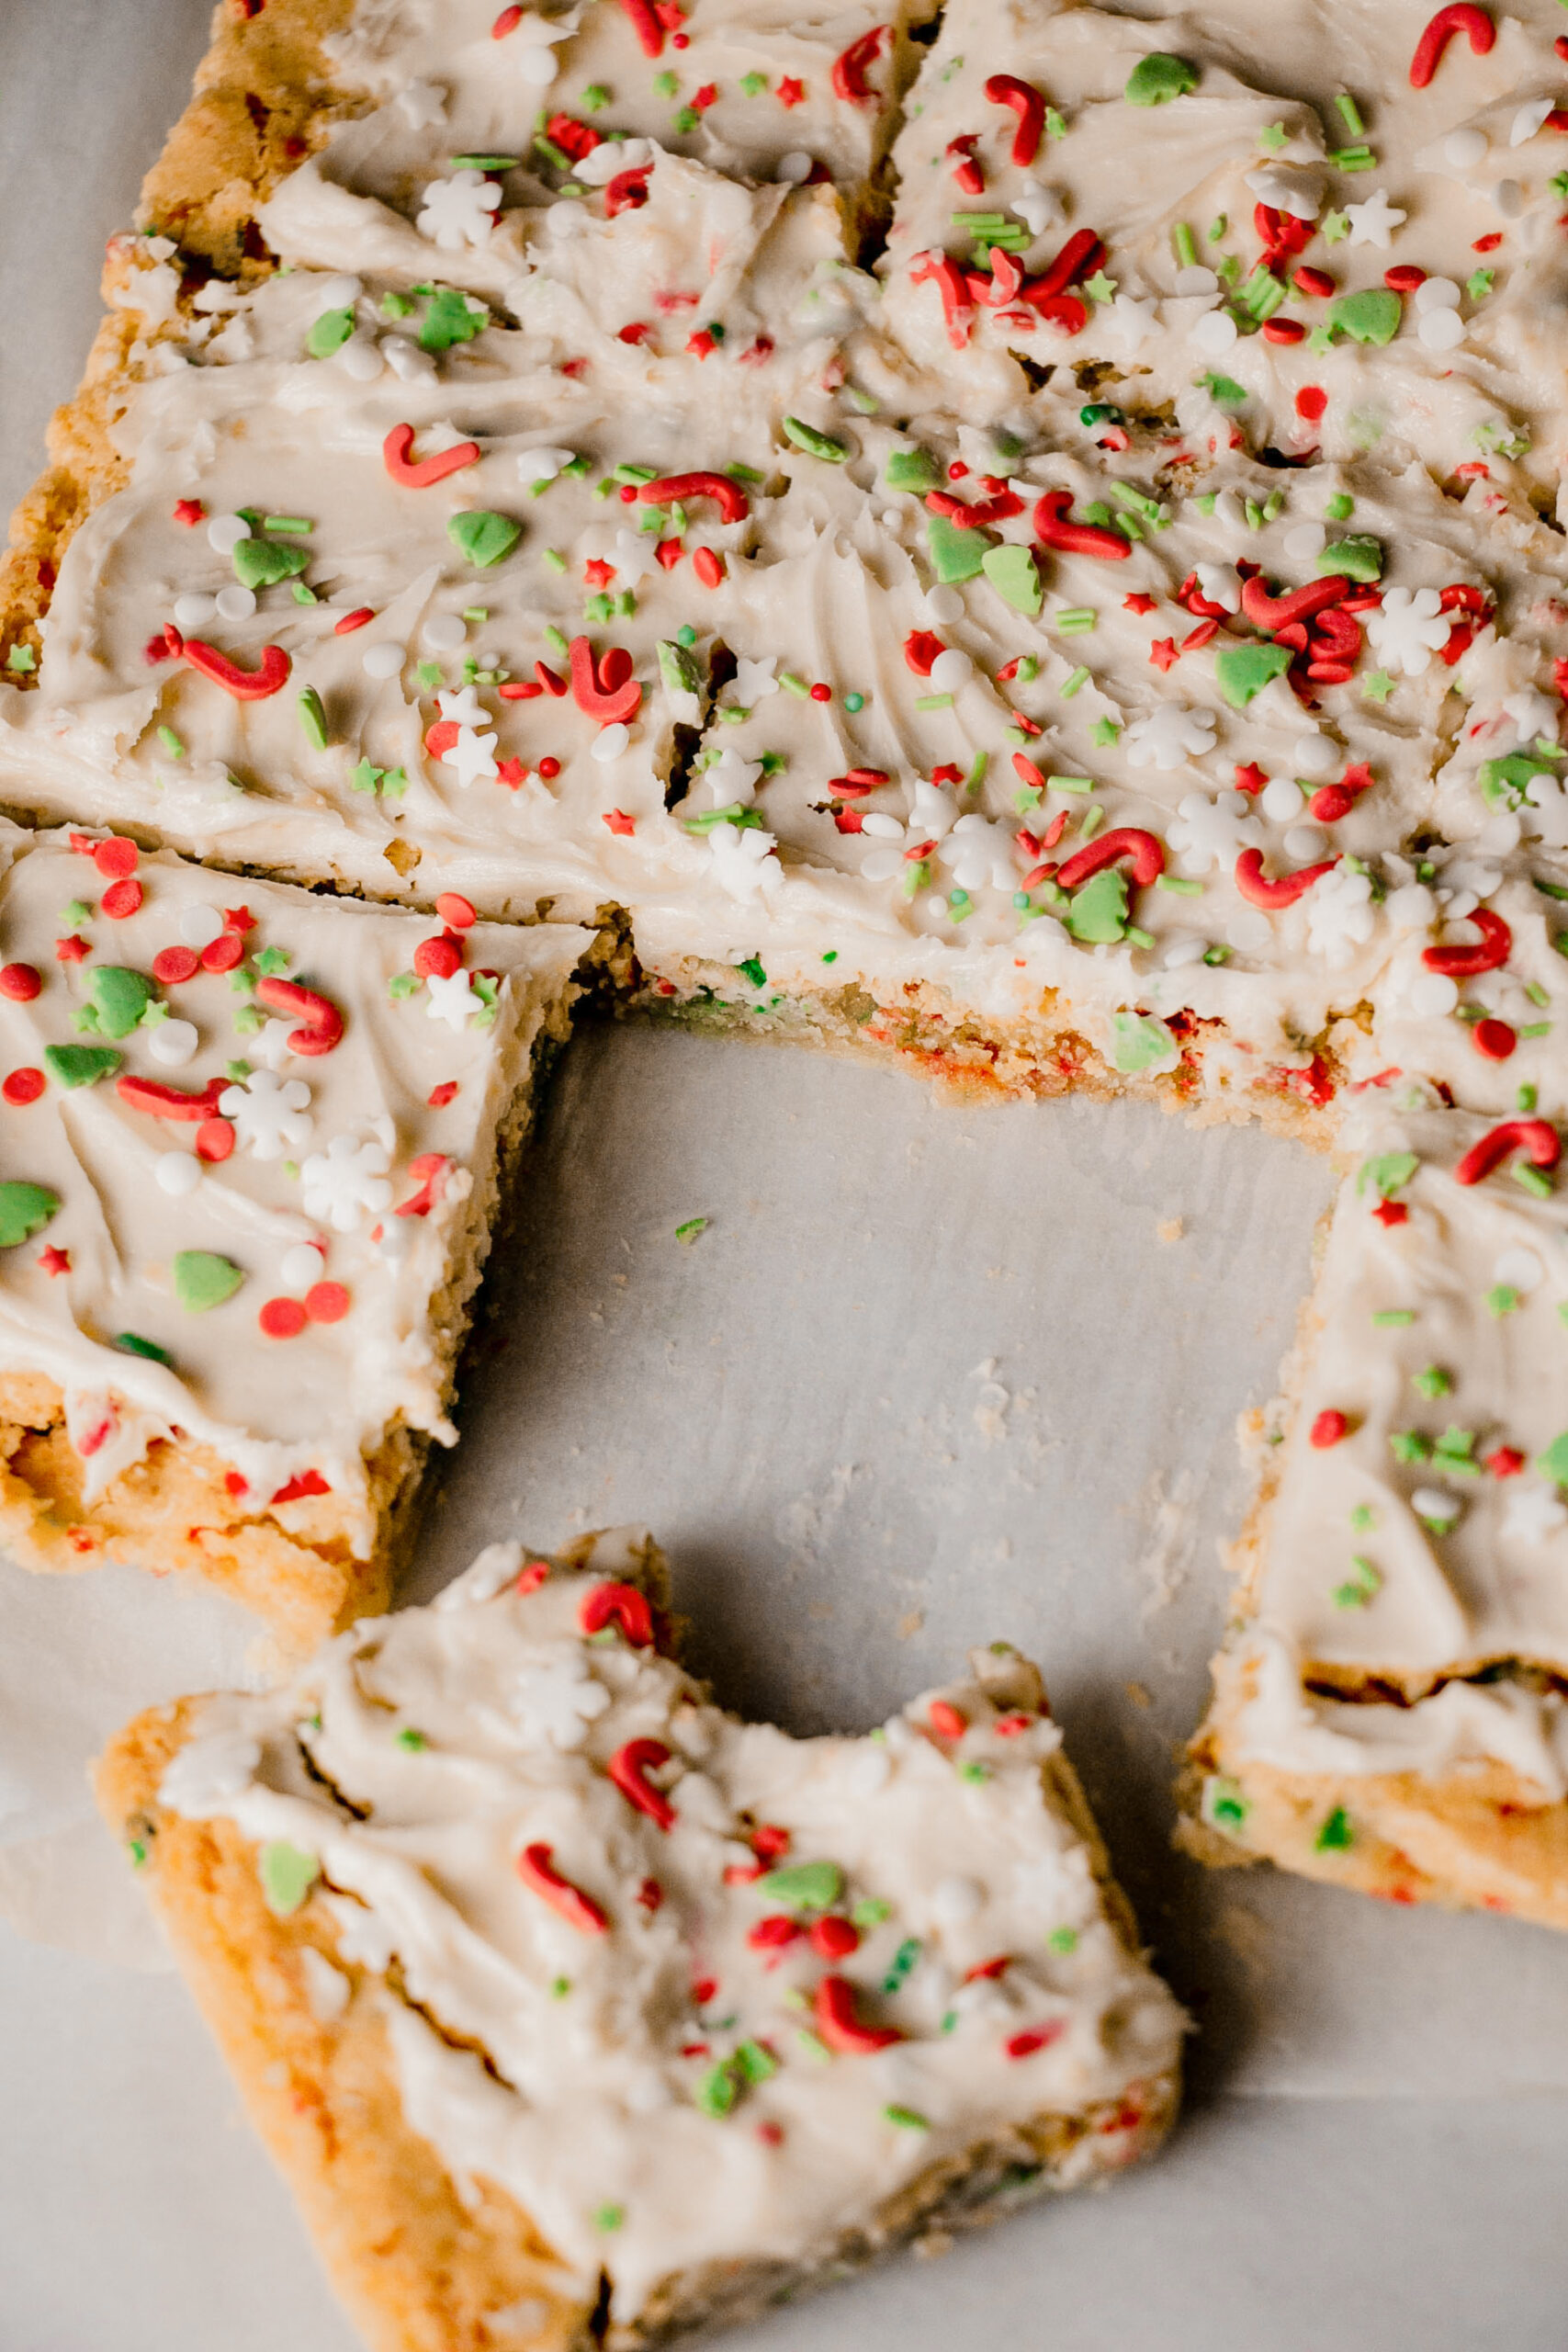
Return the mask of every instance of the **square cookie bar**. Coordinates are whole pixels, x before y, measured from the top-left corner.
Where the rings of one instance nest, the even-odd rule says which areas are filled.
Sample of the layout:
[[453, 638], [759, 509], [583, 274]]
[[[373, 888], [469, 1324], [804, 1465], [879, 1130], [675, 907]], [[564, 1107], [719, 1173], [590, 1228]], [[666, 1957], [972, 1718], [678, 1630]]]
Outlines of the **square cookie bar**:
[[555, 1565], [497, 1544], [432, 1606], [355, 1625], [273, 1693], [189, 1701], [145, 1713], [117, 1740], [99, 1770], [103, 1809], [130, 1846], [182, 1963], [340, 2290], [377, 2350], [643, 2344], [691, 2324], [736, 2318], [886, 2249], [1116, 2170], [1156, 2146], [1174, 2113], [1182, 2015], [1145, 1962], [1033, 1668], [1005, 1644], [974, 1654], [967, 1677], [912, 1702], [868, 1738], [795, 1738], [722, 1713], [671, 1657], [658, 1555], [626, 1532], [589, 1538]]
[[1286, 1867], [1393, 1898], [1478, 1905], [1568, 1927], [1568, 1413], [1562, 1372], [1568, 1347], [1568, 1218], [1552, 1182], [1562, 1148], [1556, 1127], [1537, 1115], [1496, 1123], [1434, 1108], [1366, 1122], [1334, 1219], [1281, 1423], [1259, 1430], [1270, 1445], [1263, 1491], [1240, 1550], [1242, 1616], [1216, 1666], [1216, 1700], [1195, 1749], [1194, 1796], [1210, 1860], [1266, 1855]]
[[0, 888], [0, 1539], [31, 1567], [73, 1569], [115, 1556], [157, 1572], [191, 1571], [263, 1613], [300, 1645], [385, 1600], [430, 1440], [450, 1444], [454, 1368], [496, 1214], [502, 1170], [527, 1132], [539, 1057], [565, 1033], [574, 969], [590, 939], [570, 928], [476, 926], [466, 902], [447, 901], [443, 921], [211, 873], [121, 837], [75, 831], [33, 836], [4, 828]]

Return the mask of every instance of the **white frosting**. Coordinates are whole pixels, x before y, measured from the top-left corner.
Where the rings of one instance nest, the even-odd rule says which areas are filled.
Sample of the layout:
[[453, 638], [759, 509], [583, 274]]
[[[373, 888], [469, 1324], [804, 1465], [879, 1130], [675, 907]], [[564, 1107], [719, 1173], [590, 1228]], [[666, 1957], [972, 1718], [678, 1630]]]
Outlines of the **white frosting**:
[[[446, 1286], [475, 1170], [488, 1170], [495, 1136], [544, 1015], [587, 943], [570, 929], [476, 927], [464, 935], [464, 974], [495, 974], [469, 999], [461, 1026], [430, 1019], [430, 992], [411, 969], [416, 949], [441, 928], [422, 917], [199, 870], [164, 854], [139, 858], [137, 910], [114, 916], [117, 887], [94, 863], [95, 835], [28, 837], [6, 827], [0, 900], [0, 965], [30, 967], [42, 986], [26, 1001], [0, 988], [0, 1063], [6, 1083], [5, 1179], [40, 1187], [58, 1204], [31, 1237], [9, 1236], [0, 1270], [0, 1360], [58, 1383], [89, 1503], [153, 1442], [183, 1430], [231, 1463], [257, 1507], [310, 1472], [339, 1498], [350, 1540], [367, 1550], [374, 1532], [362, 1458], [398, 1420], [449, 1442], [450, 1335], [433, 1302]], [[342, 1041], [325, 1054], [296, 1050], [308, 1014], [256, 1001], [268, 978], [304, 986], [342, 1015]], [[120, 1087], [140, 1080], [184, 1097], [209, 1094], [210, 1129], [187, 1115], [156, 1115]], [[159, 983], [153, 959], [198, 939], [216, 944], [220, 967]], [[182, 1253], [198, 1253], [240, 1279], [213, 1304]], [[257, 1327], [267, 1303], [288, 1302], [303, 1328], [275, 1339]], [[442, 1171], [425, 1214], [397, 1214], [421, 1194], [425, 1154], [438, 1156]], [[175, 1069], [158, 1044], [176, 1025], [192, 1032]], [[85, 1048], [111, 1066], [85, 1079], [70, 1061]], [[124, 1333], [164, 1351], [167, 1363], [127, 1351]], [[299, 1503], [276, 1506], [283, 1523], [309, 1506], [310, 1485]]]
[[[511, 2191], [553, 2248], [568, 2285], [591, 2302], [604, 2269], [615, 2319], [631, 2323], [664, 2281], [710, 2262], [810, 2262], [924, 2171], [1032, 2117], [1127, 2101], [1176, 2062], [1183, 2021], [1171, 1997], [1111, 1928], [1085, 1848], [1041, 1775], [1061, 1746], [1032, 1669], [1011, 1651], [976, 1654], [973, 1678], [916, 1701], [869, 1740], [790, 1737], [719, 1713], [675, 1665], [611, 1632], [584, 1636], [581, 1615], [599, 1577], [558, 1575], [520, 1596], [517, 1546], [495, 1546], [434, 1607], [359, 1623], [276, 1692], [212, 1701], [164, 1781], [164, 1802], [187, 1815], [227, 1817], [265, 1849], [279, 1842], [320, 1861], [321, 1903], [387, 2023], [406, 2113], [461, 2185], [479, 2177]], [[818, 1985], [830, 1976], [852, 1987], [855, 2017], [902, 2037], [871, 2052], [830, 2050], [818, 2033]], [[674, 1812], [667, 1829], [628, 1802], [606, 1769], [630, 1740], [655, 1740], [669, 1755], [650, 1774]], [[518, 1856], [537, 1848], [608, 1923], [594, 1934], [565, 1918], [519, 1874]], [[815, 1899], [761, 1877], [752, 1838], [774, 1867], [822, 1866]], [[307, 1991], [318, 2016], [342, 2008], [341, 1973], [313, 1969]], [[615, 1574], [615, 1545], [600, 1544], [592, 1566]]]

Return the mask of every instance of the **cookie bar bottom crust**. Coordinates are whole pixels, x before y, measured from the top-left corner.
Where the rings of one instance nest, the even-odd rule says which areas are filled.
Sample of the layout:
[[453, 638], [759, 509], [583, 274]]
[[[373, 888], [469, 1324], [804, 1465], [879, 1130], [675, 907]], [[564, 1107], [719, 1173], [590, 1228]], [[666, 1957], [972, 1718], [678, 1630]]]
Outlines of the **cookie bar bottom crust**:
[[1413, 1772], [1353, 1774], [1292, 1772], [1238, 1755], [1227, 1745], [1224, 1714], [1217, 1708], [1190, 1750], [1178, 1843], [1213, 1867], [1270, 1860], [1288, 1871], [1402, 1904], [1430, 1903], [1451, 1908], [1482, 1908], [1568, 1928], [1568, 1801], [1545, 1799], [1540, 1788], [1495, 1762], [1481, 1762], [1438, 1776]]
[[[249, 2113], [289, 2185], [337, 2289], [376, 2352], [583, 2352], [596, 2344], [625, 2352], [699, 2325], [737, 2322], [809, 2284], [829, 2281], [910, 2239], [940, 2252], [947, 2232], [998, 2218], [1034, 2194], [1078, 2186], [1151, 2154], [1169, 2128], [1179, 2099], [1174, 2073], [1149, 2078], [1119, 2104], [1074, 2115], [1044, 2114], [919, 2177], [865, 2230], [850, 2232], [808, 2271], [766, 2262], [670, 2280], [634, 2323], [606, 2329], [597, 2310], [562, 2292], [553, 2254], [513, 2198], [480, 2182], [457, 2185], [403, 2115], [378, 1992], [365, 1970], [344, 1960], [318, 1905], [281, 1920], [265, 1904], [253, 1846], [227, 1822], [184, 1820], [159, 1809], [155, 1797], [167, 1764], [193, 1730], [197, 1701], [145, 1713], [108, 1749], [97, 1771], [98, 1800], [112, 1827], [130, 1845], [196, 1996], [240, 2085]], [[311, 2012], [305, 1951], [315, 1950], [353, 1984], [343, 2016], [323, 2023]]]
[[734, 968], [694, 961], [641, 973], [625, 1011], [700, 1030], [809, 1044], [885, 1063], [894, 1060], [976, 1099], [1050, 1099], [1078, 1092], [1100, 1100], [1145, 1100], [1201, 1123], [1252, 1123], [1322, 1151], [1333, 1146], [1332, 1105], [1344, 1074], [1332, 1048], [1315, 1055], [1311, 1068], [1267, 1069], [1251, 1087], [1207, 1092], [1191, 1052], [1172, 1070], [1148, 1076], [1114, 1069], [1078, 1025], [1073, 1004], [1061, 999], [1032, 1017], [996, 1021], [959, 1007], [936, 986], [909, 982], [892, 1002], [883, 1002], [857, 983], [830, 991], [781, 993], [774, 1006], [757, 1007], [734, 999]]

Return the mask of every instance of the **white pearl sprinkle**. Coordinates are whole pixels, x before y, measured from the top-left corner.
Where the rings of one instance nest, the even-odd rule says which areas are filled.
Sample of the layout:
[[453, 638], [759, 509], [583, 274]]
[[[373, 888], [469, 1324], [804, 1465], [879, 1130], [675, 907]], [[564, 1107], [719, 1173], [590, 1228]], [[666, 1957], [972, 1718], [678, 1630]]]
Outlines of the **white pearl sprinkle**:
[[1466, 331], [1464, 322], [1455, 309], [1438, 309], [1428, 312], [1418, 321], [1417, 334], [1424, 347], [1436, 351], [1451, 350], [1463, 342]]
[[930, 675], [931, 685], [937, 693], [953, 693], [961, 688], [971, 674], [972, 665], [968, 655], [960, 649], [949, 647], [938, 655], [933, 662]]
[[1305, 796], [1300, 784], [1292, 778], [1280, 777], [1270, 780], [1258, 797], [1263, 814], [1275, 823], [1288, 824], [1299, 817], [1305, 802]]
[[279, 1279], [286, 1288], [292, 1290], [306, 1290], [321, 1279], [323, 1264], [323, 1254], [311, 1244], [297, 1244], [285, 1252], [279, 1265]]
[[167, 1195], [176, 1198], [188, 1197], [202, 1182], [202, 1167], [193, 1153], [173, 1151], [160, 1156], [154, 1163], [154, 1178], [160, 1189]]
[[176, 927], [183, 944], [199, 950], [221, 935], [225, 927], [221, 910], [209, 904], [197, 902], [183, 907], [178, 915]]
[[542, 44], [530, 44], [520, 49], [515, 59], [515, 67], [519, 79], [531, 87], [541, 89], [547, 87], [557, 79], [560, 69], [558, 61], [552, 48]]
[[231, 514], [214, 517], [209, 523], [207, 535], [209, 544], [218, 553], [229, 555], [240, 542], [251, 537], [251, 527], [240, 515]]
[[430, 616], [423, 625], [421, 635], [423, 644], [434, 652], [452, 652], [466, 643], [467, 626], [459, 616], [436, 612]]
[[800, 186], [809, 177], [813, 165], [813, 158], [805, 151], [788, 151], [780, 158], [775, 173], [775, 181], [787, 185]]
[[1262, 950], [1271, 944], [1273, 933], [1269, 917], [1260, 910], [1245, 910], [1233, 916], [1227, 923], [1224, 935], [1226, 943], [1238, 952], [1247, 953]]
[[1450, 976], [1422, 970], [1412, 981], [1407, 994], [1412, 1012], [1419, 1017], [1442, 1019], [1452, 1013], [1459, 1001], [1460, 991], [1456, 981]]
[[367, 675], [376, 679], [386, 680], [398, 675], [406, 659], [406, 649], [389, 642], [377, 642], [367, 647], [362, 657], [362, 667]]
[[378, 343], [370, 335], [355, 334], [334, 354], [335, 365], [355, 382], [367, 383], [381, 376], [385, 363]]
[[600, 763], [608, 764], [619, 758], [626, 750], [630, 739], [628, 727], [624, 722], [615, 722], [602, 729], [591, 747], [591, 756]]
[[1495, 1282], [1528, 1295], [1537, 1289], [1545, 1278], [1545, 1266], [1536, 1252], [1527, 1247], [1516, 1246], [1499, 1253], [1493, 1269]]
[[1414, 306], [1419, 316], [1436, 311], [1459, 309], [1462, 292], [1457, 281], [1445, 276], [1435, 276], [1427, 278], [1415, 290]]
[[948, 625], [961, 617], [965, 610], [964, 598], [956, 587], [939, 583], [927, 590], [924, 599], [925, 610], [930, 618], [940, 625]]
[[196, 632], [209, 623], [218, 611], [217, 600], [212, 594], [205, 593], [190, 593], [177, 597], [174, 608], [174, 618], [176, 626], [185, 635]]
[[195, 1024], [185, 1020], [172, 1019], [155, 1025], [149, 1035], [148, 1043], [152, 1057], [164, 1067], [178, 1068], [187, 1064], [197, 1052], [199, 1043], [199, 1033]]
[[1444, 158], [1450, 167], [1459, 170], [1471, 170], [1484, 158], [1488, 150], [1488, 141], [1484, 133], [1476, 129], [1461, 129], [1450, 133], [1444, 142], [1443, 151]]
[[1297, 864], [1309, 864], [1322, 858], [1327, 847], [1327, 836], [1314, 825], [1303, 824], [1292, 827], [1284, 835], [1283, 847], [1287, 855]]
[[225, 621], [237, 622], [248, 619], [254, 616], [257, 608], [257, 597], [251, 589], [237, 582], [220, 591], [215, 600], [215, 610]]

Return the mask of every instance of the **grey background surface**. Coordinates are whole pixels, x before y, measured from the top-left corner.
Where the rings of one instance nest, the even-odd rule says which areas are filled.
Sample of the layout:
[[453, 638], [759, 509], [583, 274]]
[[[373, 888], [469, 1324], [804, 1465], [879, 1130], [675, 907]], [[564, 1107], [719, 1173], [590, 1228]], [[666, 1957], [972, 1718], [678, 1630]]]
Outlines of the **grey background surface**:
[[[1568, 2147], [1568, 1946], [1491, 1918], [1399, 1913], [1263, 1872], [1208, 1877], [1171, 1853], [1169, 1782], [1224, 1609], [1217, 1551], [1246, 1501], [1232, 1427], [1269, 1393], [1303, 1290], [1327, 1170], [1277, 1141], [1081, 1103], [974, 1110], [940, 1101], [912, 1079], [784, 1049], [625, 1029], [586, 1035], [567, 1059], [468, 1370], [463, 1439], [433, 1510], [417, 1596], [436, 1589], [483, 1541], [515, 1531], [547, 1545], [584, 1526], [644, 1518], [671, 1550], [696, 1661], [725, 1701], [803, 1731], [868, 1726], [976, 1641], [1005, 1634], [1035, 1652], [1146, 1932], [1197, 2020], [1189, 2116], [1164, 2160], [1145, 2173], [778, 2315], [752, 2335], [759, 2352], [934, 2351], [987, 2343], [1136, 2352], [1558, 2351], [1568, 2342], [1560, 2190]], [[349, 2352], [352, 2342], [177, 1982], [96, 1957], [91, 1926], [63, 1952], [0, 1928], [0, 2352]], [[7, 512], [39, 465], [48, 409], [73, 385], [96, 321], [97, 264], [202, 51], [208, 10], [189, 0], [6, 0], [0, 21], [0, 503]], [[102, 1607], [136, 1606], [179, 1647], [199, 1602], [107, 1571]], [[62, 1679], [97, 1587], [60, 1591], [54, 1669]], [[0, 1651], [22, 1591], [17, 1572], [0, 1564]], [[699, 1214], [713, 1221], [690, 1247], [673, 1227]]]

